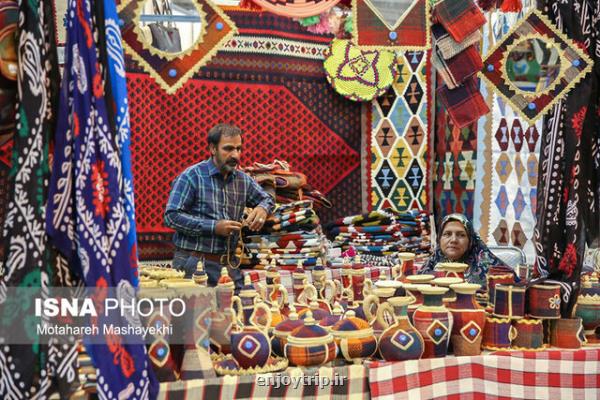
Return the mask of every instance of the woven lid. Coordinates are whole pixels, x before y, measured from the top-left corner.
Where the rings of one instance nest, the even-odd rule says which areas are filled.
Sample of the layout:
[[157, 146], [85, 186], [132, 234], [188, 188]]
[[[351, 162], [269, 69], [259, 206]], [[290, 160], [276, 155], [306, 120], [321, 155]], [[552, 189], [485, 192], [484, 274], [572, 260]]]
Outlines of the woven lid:
[[337, 322], [332, 328], [332, 331], [344, 331], [348, 332], [353, 331], [359, 331], [371, 328], [368, 322], [360, 318], [357, 318], [354, 311], [350, 310], [346, 312], [346, 317]]
[[324, 344], [333, 340], [333, 337], [328, 333], [326, 329], [321, 326], [317, 325], [315, 319], [313, 318], [312, 311], [308, 310], [306, 318], [304, 320], [304, 324], [294, 329], [288, 337], [288, 341], [291, 343], [316, 344]]

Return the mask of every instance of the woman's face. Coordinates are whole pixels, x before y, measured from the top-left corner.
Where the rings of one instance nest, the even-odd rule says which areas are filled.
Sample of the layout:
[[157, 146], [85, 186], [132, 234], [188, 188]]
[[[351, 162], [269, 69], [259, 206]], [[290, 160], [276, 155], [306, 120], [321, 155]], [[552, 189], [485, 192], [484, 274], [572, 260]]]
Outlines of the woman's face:
[[465, 228], [464, 228], [463, 224], [457, 221], [451, 221], [446, 223], [442, 232], [440, 242], [440, 247], [442, 252], [449, 260], [454, 261], [460, 260], [467, 251], [469, 244], [469, 238]]

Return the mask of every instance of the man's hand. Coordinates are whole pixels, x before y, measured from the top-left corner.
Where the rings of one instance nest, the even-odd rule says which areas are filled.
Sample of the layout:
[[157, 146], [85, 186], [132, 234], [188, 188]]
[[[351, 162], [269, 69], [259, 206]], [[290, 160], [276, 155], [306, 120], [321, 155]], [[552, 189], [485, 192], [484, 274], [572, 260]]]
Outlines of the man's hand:
[[215, 226], [215, 233], [220, 236], [224, 236], [226, 237], [232, 235], [232, 234], [240, 231], [243, 225], [239, 222], [230, 220], [218, 220]]
[[265, 223], [267, 214], [266, 210], [259, 206], [257, 206], [252, 210], [248, 216], [245, 221], [245, 225], [247, 225], [251, 231], [259, 231]]

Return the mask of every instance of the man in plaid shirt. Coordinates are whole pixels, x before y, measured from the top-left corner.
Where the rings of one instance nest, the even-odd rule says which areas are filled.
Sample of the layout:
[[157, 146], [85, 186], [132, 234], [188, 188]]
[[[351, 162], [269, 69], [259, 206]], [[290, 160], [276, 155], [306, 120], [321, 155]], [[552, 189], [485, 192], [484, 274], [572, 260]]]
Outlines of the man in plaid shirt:
[[[176, 231], [173, 241], [176, 247], [173, 263], [173, 268], [185, 270], [186, 278], [191, 278], [199, 260], [204, 260], [204, 264], [210, 286], [216, 286], [222, 266], [226, 266], [239, 291], [243, 283], [241, 274], [237, 267], [238, 262], [235, 252], [242, 226], [246, 226], [253, 231], [258, 231], [262, 228], [267, 216], [274, 209], [274, 201], [251, 177], [235, 168], [239, 165], [242, 146], [241, 130], [236, 126], [225, 124], [218, 124], [208, 132], [208, 142], [211, 158], [189, 167], [174, 180], [165, 213], [165, 224]], [[247, 217], [242, 221], [245, 207], [253, 208]]]

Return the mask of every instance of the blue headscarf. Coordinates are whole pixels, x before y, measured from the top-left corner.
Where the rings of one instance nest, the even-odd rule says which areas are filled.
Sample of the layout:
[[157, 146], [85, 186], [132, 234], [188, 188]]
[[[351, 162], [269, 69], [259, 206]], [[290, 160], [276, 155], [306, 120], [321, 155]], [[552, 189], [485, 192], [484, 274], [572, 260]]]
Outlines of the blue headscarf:
[[[465, 272], [465, 280], [472, 283], [476, 283], [485, 287], [486, 283], [486, 276], [491, 266], [503, 266], [507, 268], [504, 262], [494, 255], [483, 242], [479, 236], [475, 231], [471, 222], [462, 214], [455, 213], [446, 216], [442, 221], [439, 231], [437, 247], [433, 255], [418, 273], [432, 273], [437, 263], [450, 261], [466, 263], [470, 266]], [[442, 233], [446, 224], [453, 221], [460, 222], [464, 227], [469, 238], [469, 247], [463, 256], [460, 260], [450, 260], [442, 253], [439, 241]]]

